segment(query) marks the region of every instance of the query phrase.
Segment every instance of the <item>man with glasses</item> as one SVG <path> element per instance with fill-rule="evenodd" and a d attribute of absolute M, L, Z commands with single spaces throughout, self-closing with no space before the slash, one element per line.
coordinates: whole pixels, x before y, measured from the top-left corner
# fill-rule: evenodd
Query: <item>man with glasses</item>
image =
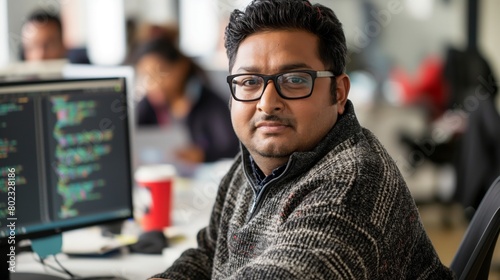
<path fill-rule="evenodd" d="M 302 0 L 255 0 L 243 11 L 234 10 L 226 29 L 225 40 L 231 75 L 227 78 L 232 96 L 230 105 L 232 124 L 241 143 L 241 152 L 221 183 L 209 224 L 198 233 L 198 248 L 188 250 L 164 273 L 154 276 L 161 279 L 452 279 L 452 272 L 442 265 L 421 223 L 417 209 L 406 185 L 394 162 L 373 134 L 359 125 L 351 102 L 347 99 L 350 86 L 349 78 L 345 73 L 346 44 L 341 24 L 331 9 Z"/>

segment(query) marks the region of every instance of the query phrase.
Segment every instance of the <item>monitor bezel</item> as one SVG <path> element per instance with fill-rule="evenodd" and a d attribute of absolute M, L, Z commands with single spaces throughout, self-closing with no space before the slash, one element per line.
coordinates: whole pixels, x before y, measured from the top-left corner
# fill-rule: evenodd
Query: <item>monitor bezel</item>
<path fill-rule="evenodd" d="M 81 224 L 57 226 L 49 229 L 24 233 L 20 232 L 16 232 L 15 236 L 16 244 L 23 240 L 41 238 L 63 233 L 63 232 L 88 227 L 114 223 L 127 220 L 133 218 L 134 209 L 133 208 L 133 200 L 132 193 L 133 189 L 132 166 L 132 157 L 131 136 L 133 122 L 130 118 L 133 107 L 133 104 L 129 104 L 130 100 L 127 94 L 126 77 L 97 77 L 95 78 L 61 78 L 37 80 L 14 81 L 0 82 L 0 91 L 0 95 L 7 94 L 16 94 L 14 93 L 2 93 L 1 89 L 7 87 L 35 86 L 40 85 L 82 82 L 89 83 L 99 81 L 113 81 L 120 82 L 122 86 L 121 94 L 124 96 L 126 111 L 126 115 L 123 121 L 126 125 L 125 130 L 126 139 L 124 139 L 128 151 L 125 156 L 126 156 L 128 162 L 127 166 L 128 172 L 122 176 L 127 176 L 126 181 L 127 179 L 128 184 L 127 188 L 129 192 L 128 205 L 130 210 L 129 215 L 97 221 L 82 222 Z M 3 236 L 5 237 L 0 236 L 0 246 L 4 246 L 8 244 L 9 235 Z"/>

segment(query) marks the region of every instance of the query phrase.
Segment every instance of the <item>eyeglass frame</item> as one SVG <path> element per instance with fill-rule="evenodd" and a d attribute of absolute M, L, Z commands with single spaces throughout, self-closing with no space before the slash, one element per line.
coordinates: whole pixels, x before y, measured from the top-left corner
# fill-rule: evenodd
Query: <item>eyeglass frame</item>
<path fill-rule="evenodd" d="M 267 75 L 255 73 L 243 73 L 231 75 L 227 76 L 226 80 L 229 86 L 232 97 L 236 100 L 242 102 L 250 102 L 255 101 L 261 99 L 270 80 L 272 80 L 275 88 L 279 96 L 284 99 L 290 100 L 294 100 L 307 98 L 311 96 L 314 89 L 314 85 L 316 78 L 335 78 L 336 76 L 334 72 L 325 70 L 321 71 L 311 70 L 294 70 L 292 71 L 282 72 L 277 74 L 271 75 Z M 289 73 L 307 73 L 312 77 L 312 81 L 310 93 L 307 95 L 299 97 L 288 97 L 282 94 L 278 82 L 278 77 Z M 232 84 L 233 79 L 239 76 L 244 76 L 246 75 L 251 75 L 260 77 L 264 80 L 264 84 L 262 92 L 257 98 L 247 100 L 238 98 L 235 95 Z"/>

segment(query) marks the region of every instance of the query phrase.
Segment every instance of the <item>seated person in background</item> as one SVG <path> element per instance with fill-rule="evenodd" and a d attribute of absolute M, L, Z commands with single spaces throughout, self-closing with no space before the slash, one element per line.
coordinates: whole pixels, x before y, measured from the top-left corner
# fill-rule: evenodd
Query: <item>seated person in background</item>
<path fill-rule="evenodd" d="M 237 154 L 239 147 L 239 142 L 231 126 L 229 110 L 226 102 L 204 84 L 205 76 L 203 70 L 190 59 L 181 53 L 169 39 L 157 38 L 139 47 L 134 59 L 137 73 L 139 89 L 144 89 L 146 94 L 137 107 L 138 126 L 148 125 L 167 126 L 175 122 L 179 122 L 187 127 L 193 144 L 192 146 L 178 152 L 178 157 L 182 160 L 191 163 L 209 162 L 224 158 L 232 158 Z"/>
<path fill-rule="evenodd" d="M 57 15 L 46 12 L 42 10 L 37 10 L 30 15 L 22 27 L 22 54 L 25 61 L 36 61 L 56 59 L 62 59 L 66 58 L 66 49 L 63 42 L 63 37 L 61 21 Z"/>
<path fill-rule="evenodd" d="M 198 248 L 185 251 L 165 272 L 152 276 L 158 279 L 437 279 L 452 279 L 452 272 L 441 263 L 422 225 L 418 211 L 405 182 L 395 163 L 372 133 L 360 126 L 355 115 L 353 105 L 348 99 L 350 80 L 345 73 L 346 55 L 346 42 L 341 24 L 332 10 L 321 5 L 302 0 L 253 0 L 245 11 L 233 10 L 224 36 L 231 75 L 227 78 L 232 92 L 231 115 L 234 129 L 242 144 L 241 153 L 221 182 L 209 224 L 197 234 Z"/>

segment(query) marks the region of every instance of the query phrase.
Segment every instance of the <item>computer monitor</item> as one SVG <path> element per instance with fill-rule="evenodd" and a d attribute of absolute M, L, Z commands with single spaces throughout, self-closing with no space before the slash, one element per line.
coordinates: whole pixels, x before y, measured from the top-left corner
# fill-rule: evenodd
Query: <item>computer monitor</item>
<path fill-rule="evenodd" d="M 3 257 L 19 244 L 21 239 L 33 239 L 49 236 L 67 230 L 132 218 L 132 187 L 129 133 L 129 122 L 125 78 L 91 78 L 82 79 L 18 82 L 0 84 L 0 247 L 7 251 L 0 252 Z M 2 262 L 2 274 L 7 269 Z"/>

